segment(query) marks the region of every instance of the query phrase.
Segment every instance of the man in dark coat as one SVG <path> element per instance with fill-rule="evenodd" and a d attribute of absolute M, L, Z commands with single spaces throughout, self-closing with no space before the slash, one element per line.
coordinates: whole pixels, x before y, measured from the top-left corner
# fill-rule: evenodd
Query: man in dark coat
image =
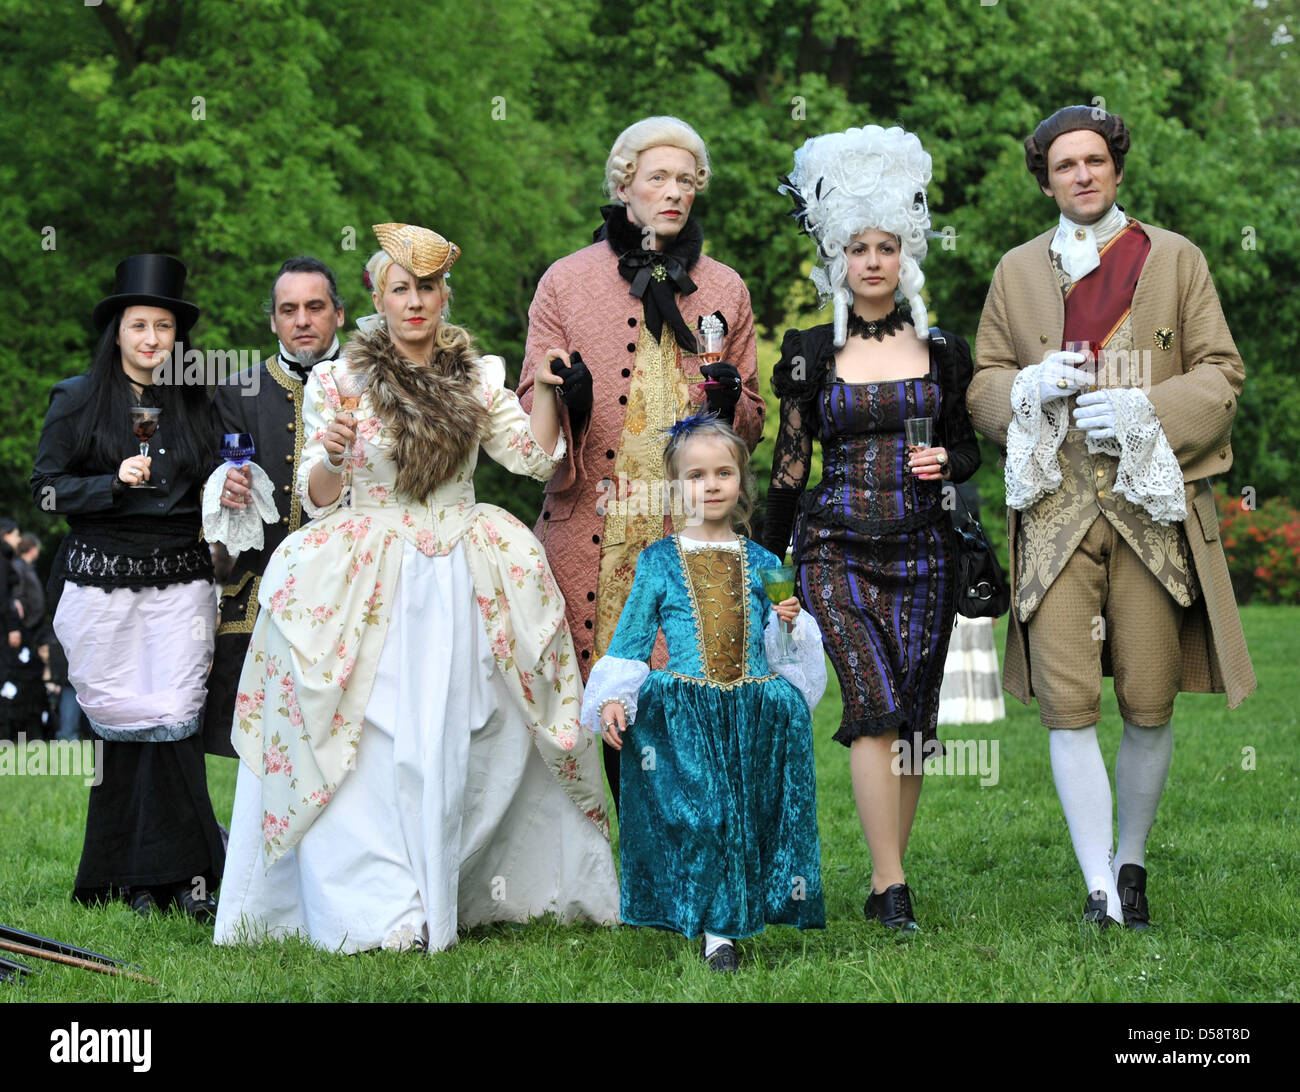
<path fill-rule="evenodd" d="M 230 739 L 237 685 L 258 610 L 257 589 L 268 559 L 285 537 L 304 523 L 301 504 L 292 489 L 302 448 L 303 385 L 314 364 L 337 357 L 339 350 L 337 331 L 343 327 L 345 311 L 332 270 L 314 257 L 299 257 L 286 260 L 276 274 L 267 306 L 271 329 L 279 339 L 278 351 L 252 370 L 216 387 L 215 404 L 224 433 L 247 433 L 252 437 L 256 453 L 253 457 L 273 482 L 279 521 L 265 526 L 263 549 L 239 553 L 222 593 L 213 667 L 209 680 L 204 732 L 208 753 L 236 758 Z M 250 503 L 248 470 L 229 470 L 221 504 L 232 509 L 243 509 Z"/>

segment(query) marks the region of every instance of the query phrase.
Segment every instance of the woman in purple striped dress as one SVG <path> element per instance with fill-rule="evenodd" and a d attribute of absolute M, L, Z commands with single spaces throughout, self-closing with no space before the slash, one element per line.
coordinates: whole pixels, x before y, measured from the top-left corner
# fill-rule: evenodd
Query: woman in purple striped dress
<path fill-rule="evenodd" d="M 865 911 L 866 917 L 907 933 L 917 928 L 902 862 L 921 790 L 923 757 L 935 746 L 939 695 L 954 614 L 950 525 L 942 494 L 945 481 L 966 481 L 979 465 L 979 451 L 964 402 L 973 364 L 964 339 L 930 327 L 920 293 L 929 217 L 924 193 L 931 163 L 914 134 L 872 126 L 811 139 L 795 156 L 795 169 L 781 188 L 792 194 L 801 227 L 818 243 L 820 263 L 811 276 L 823 295 L 835 301 L 834 323 L 786 334 L 772 381 L 782 407 L 762 544 L 781 557 L 793 531 L 799 598 L 819 624 L 842 690 L 843 716 L 835 739 L 849 748 L 854 795 L 874 866 Z M 932 439 L 909 447 L 905 421 L 928 419 Z M 808 490 L 814 437 L 822 444 L 823 474 L 820 483 Z"/>

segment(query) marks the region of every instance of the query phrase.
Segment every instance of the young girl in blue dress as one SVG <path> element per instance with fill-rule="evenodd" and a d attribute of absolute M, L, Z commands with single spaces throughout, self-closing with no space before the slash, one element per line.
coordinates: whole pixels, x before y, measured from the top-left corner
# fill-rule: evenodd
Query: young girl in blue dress
<path fill-rule="evenodd" d="M 696 416 L 672 427 L 664 455 L 665 478 L 679 491 L 688 517 L 684 530 L 648 546 L 638 558 L 635 580 L 608 652 L 592 669 L 583 704 L 582 723 L 616 748 L 629 750 L 620 764 L 621 919 L 627 924 L 671 929 L 691 938 L 703 934 L 701 955 L 715 971 L 737 970 L 736 942 L 774 923 L 824 928 L 810 712 L 824 693 L 826 677 L 819 629 L 793 596 L 772 608 L 758 574 L 782 561 L 734 531 L 733 520 L 747 527 L 751 479 L 747 446 L 732 429 L 712 416 Z M 652 671 L 647 664 L 661 629 L 670 655 L 666 669 Z M 783 653 L 779 627 L 794 623 Z"/>

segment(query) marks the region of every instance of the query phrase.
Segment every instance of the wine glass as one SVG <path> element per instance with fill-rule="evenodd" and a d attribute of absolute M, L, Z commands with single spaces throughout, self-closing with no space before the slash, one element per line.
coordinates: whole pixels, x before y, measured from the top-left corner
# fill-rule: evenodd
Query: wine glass
<path fill-rule="evenodd" d="M 130 412 L 133 431 L 139 442 L 139 455 L 149 457 L 149 442 L 156 433 L 159 426 L 159 420 L 162 410 L 156 407 L 132 406 Z M 143 489 L 156 488 L 149 483 L 142 481 L 133 484 L 128 488 Z"/>
<path fill-rule="evenodd" d="M 349 370 L 335 375 L 335 381 L 340 397 L 340 407 L 351 412 L 359 408 L 360 400 L 369 383 L 370 376 L 369 372 L 358 373 Z M 343 454 L 345 459 L 350 459 L 353 455 L 352 443 L 349 442 Z"/>
<path fill-rule="evenodd" d="M 220 449 L 220 456 L 223 461 L 237 467 L 245 466 L 256 453 L 254 442 L 251 434 L 241 433 L 237 434 L 223 434 Z"/>
<path fill-rule="evenodd" d="M 773 607 L 794 596 L 795 568 L 789 565 L 782 565 L 777 567 L 762 569 L 758 572 L 766 594 Z M 787 659 L 791 649 L 789 633 L 793 630 L 790 623 L 778 623 L 778 637 L 777 642 L 781 660 Z"/>
<path fill-rule="evenodd" d="M 930 447 L 932 443 L 932 419 L 928 417 L 905 418 L 905 431 L 906 443 L 909 451 L 915 452 L 920 449 Z"/>
<path fill-rule="evenodd" d="M 1063 342 L 1063 349 L 1068 352 L 1081 354 L 1085 357 L 1085 361 L 1073 366 L 1093 377 L 1093 382 L 1084 390 L 1091 390 L 1096 384 L 1097 357 L 1094 352 L 1094 348 L 1091 342 L 1080 340 L 1068 340 Z"/>

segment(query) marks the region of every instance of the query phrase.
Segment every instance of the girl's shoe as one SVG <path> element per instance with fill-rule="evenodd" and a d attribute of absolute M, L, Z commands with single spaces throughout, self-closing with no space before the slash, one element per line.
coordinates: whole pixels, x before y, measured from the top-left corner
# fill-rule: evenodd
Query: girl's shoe
<path fill-rule="evenodd" d="M 910 892 L 906 884 L 893 884 L 880 894 L 871 890 L 864 906 L 864 914 L 868 920 L 878 920 L 887 928 L 904 933 L 912 933 L 920 931 L 911 906 Z"/>
<path fill-rule="evenodd" d="M 737 950 L 734 944 L 727 943 L 716 949 L 711 956 L 705 956 L 705 939 L 701 937 L 701 957 L 708 967 L 713 971 L 721 973 L 737 973 L 739 966 L 739 959 Z"/>

